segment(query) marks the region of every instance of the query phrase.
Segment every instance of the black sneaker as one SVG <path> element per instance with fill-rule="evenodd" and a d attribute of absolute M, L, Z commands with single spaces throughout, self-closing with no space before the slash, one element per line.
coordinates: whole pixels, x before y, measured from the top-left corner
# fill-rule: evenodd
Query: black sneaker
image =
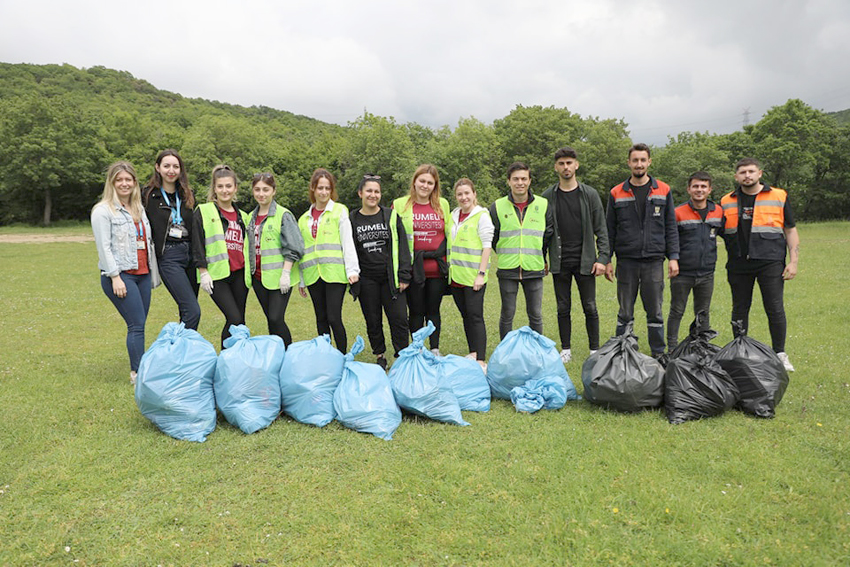
<path fill-rule="evenodd" d="M 387 359 L 383 356 L 379 356 L 377 359 L 376 363 L 385 371 L 387 371 L 388 365 Z"/>
<path fill-rule="evenodd" d="M 662 367 L 666 369 L 669 363 L 669 358 L 668 354 L 664 353 L 659 353 L 652 355 Z"/>

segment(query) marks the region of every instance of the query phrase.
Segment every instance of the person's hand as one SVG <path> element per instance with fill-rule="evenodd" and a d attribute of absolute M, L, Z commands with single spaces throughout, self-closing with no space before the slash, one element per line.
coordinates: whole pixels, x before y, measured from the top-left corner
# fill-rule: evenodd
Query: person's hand
<path fill-rule="evenodd" d="M 307 291 L 305 287 L 299 287 L 299 292 L 302 298 L 306 298 L 307 296 Z"/>
<path fill-rule="evenodd" d="M 348 280 L 349 284 L 353 284 L 359 281 L 359 275 L 355 275 L 357 274 L 348 276 Z"/>
<path fill-rule="evenodd" d="M 676 277 L 679 273 L 679 269 L 678 260 L 672 259 L 668 261 L 668 278 L 671 279 Z"/>
<path fill-rule="evenodd" d="M 409 287 L 409 283 L 405 282 L 400 282 L 399 287 L 399 291 L 403 292 L 404 291 Z"/>
<path fill-rule="evenodd" d="M 283 269 L 281 275 L 279 282 L 279 288 L 281 293 L 285 295 L 289 293 L 291 289 L 291 284 L 290 277 L 291 271 Z"/>
<path fill-rule="evenodd" d="M 797 262 L 791 262 L 784 268 L 782 276 L 783 280 L 791 280 L 796 276 L 797 272 Z"/>
<path fill-rule="evenodd" d="M 475 279 L 472 287 L 474 291 L 479 291 L 484 285 L 484 276 L 479 274 L 478 274 Z"/>
<path fill-rule="evenodd" d="M 613 263 L 610 262 L 605 266 L 605 270 L 604 275 L 607 280 L 611 282 L 615 281 L 614 267 Z"/>
<path fill-rule="evenodd" d="M 606 271 L 606 266 L 598 262 L 594 263 L 590 274 L 596 277 L 604 275 Z"/>
<path fill-rule="evenodd" d="M 547 276 L 549 273 L 549 266 L 547 261 L 545 264 L 544 262 L 544 276 Z"/>
<path fill-rule="evenodd" d="M 127 294 L 127 289 L 125 284 L 119 275 L 111 277 L 113 293 L 116 297 L 124 299 Z"/>
<path fill-rule="evenodd" d="M 207 271 L 203 271 L 200 275 L 200 288 L 208 294 L 211 295 L 213 292 L 213 288 L 214 286 L 212 278 Z"/>

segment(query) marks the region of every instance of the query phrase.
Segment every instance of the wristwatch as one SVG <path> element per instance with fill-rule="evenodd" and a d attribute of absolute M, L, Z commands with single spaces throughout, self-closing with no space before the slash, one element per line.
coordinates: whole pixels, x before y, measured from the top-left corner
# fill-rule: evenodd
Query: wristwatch
<path fill-rule="evenodd" d="M 478 271 L 478 275 L 485 276 L 486 274 L 486 272 L 482 271 Z"/>

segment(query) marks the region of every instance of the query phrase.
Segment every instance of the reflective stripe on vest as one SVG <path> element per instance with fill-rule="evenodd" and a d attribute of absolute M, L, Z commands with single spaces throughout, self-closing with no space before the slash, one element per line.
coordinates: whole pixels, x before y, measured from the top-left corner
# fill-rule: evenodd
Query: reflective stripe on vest
<path fill-rule="evenodd" d="M 277 203 L 274 216 L 267 216 L 262 225 L 260 240 L 261 274 L 261 282 L 264 288 L 271 290 L 278 289 L 280 284 L 280 279 L 285 260 L 283 256 L 280 233 L 284 214 L 290 211 Z"/>
<path fill-rule="evenodd" d="M 207 263 L 207 271 L 214 282 L 227 278 L 230 274 L 229 258 L 223 225 L 218 207 L 213 201 L 197 206 L 201 213 L 204 232 L 205 255 Z M 247 264 L 250 243 L 247 235 L 243 235 L 243 254 Z M 247 265 L 244 271 L 246 286 L 251 287 L 251 275 Z M 250 217 L 244 212 L 238 209 L 242 222 L 247 226 Z M 200 282 L 200 273 L 198 269 L 197 277 Z"/>
<path fill-rule="evenodd" d="M 515 208 L 506 195 L 496 201 L 496 211 L 499 218 L 500 226 L 499 238 L 495 250 L 498 255 L 497 268 L 502 269 L 513 269 L 519 267 L 527 271 L 543 271 L 545 264 L 542 248 L 546 221 L 547 199 L 537 198 L 527 205 L 522 223 L 520 222 Z"/>
<path fill-rule="evenodd" d="M 479 270 L 483 248 L 478 232 L 478 226 L 482 215 L 487 214 L 485 210 L 480 211 L 459 225 L 455 237 L 449 239 L 448 248 L 449 278 L 450 283 L 454 282 L 469 287 L 473 286 Z M 488 281 L 485 269 L 484 284 Z"/>
<path fill-rule="evenodd" d="M 320 216 L 318 222 L 317 237 L 313 238 L 310 226 L 311 218 L 311 209 L 304 213 L 299 220 L 299 226 L 305 245 L 305 252 L 298 264 L 301 275 L 306 286 L 311 285 L 320 279 L 328 283 L 348 283 L 344 263 L 343 250 L 339 228 L 340 218 L 349 213 L 343 204 L 334 203 L 332 210 L 325 210 Z"/>
<path fill-rule="evenodd" d="M 782 234 L 784 230 L 784 207 L 787 195 L 784 190 L 772 187 L 767 191 L 760 191 L 755 197 L 751 233 L 775 233 Z M 722 197 L 721 203 L 726 219 L 725 231 L 727 235 L 736 234 L 739 222 L 738 211 L 738 201 L 735 191 Z"/>

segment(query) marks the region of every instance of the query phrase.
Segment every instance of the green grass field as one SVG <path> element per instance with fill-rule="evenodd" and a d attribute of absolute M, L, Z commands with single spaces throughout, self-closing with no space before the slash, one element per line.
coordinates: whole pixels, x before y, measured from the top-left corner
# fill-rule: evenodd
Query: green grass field
<path fill-rule="evenodd" d="M 464 413 L 471 426 L 464 428 L 406 417 L 391 443 L 346 429 L 335 422 L 320 430 L 282 418 L 263 431 L 247 437 L 222 419 L 205 444 L 182 442 L 163 435 L 138 412 L 129 383 L 124 322 L 100 290 L 94 243 L 0 244 L 0 299 L 4 308 L 0 369 L 0 565 L 850 565 L 850 387 L 847 291 L 850 283 L 850 223 L 801 225 L 802 250 L 799 276 L 785 288 L 789 325 L 788 352 L 797 369 L 774 420 L 758 420 L 734 411 L 713 419 L 670 426 L 661 411 L 624 416 L 574 401 L 561 410 L 519 415 L 508 401 L 495 401 L 489 414 Z M 720 345 L 731 339 L 729 290 L 722 267 L 718 270 L 712 314 Z M 443 301 L 443 351 L 466 354 L 461 323 L 452 300 Z M 177 311 L 165 288 L 155 289 L 147 329 L 148 345 Z M 310 301 L 293 296 L 287 317 L 297 341 L 316 334 Z M 588 352 L 578 297 L 574 298 L 574 360 L 566 367 L 581 392 L 580 364 Z M 599 279 L 598 294 L 603 338 L 613 333 L 616 311 L 615 286 Z M 206 295 L 200 331 L 216 345 L 223 318 Z M 494 280 L 487 291 L 489 352 L 497 345 L 498 291 Z M 358 305 L 346 300 L 344 316 L 351 340 L 366 330 Z M 557 337 L 554 294 L 547 279 L 544 310 L 546 335 Z M 768 342 L 766 320 L 757 295 L 751 321 L 751 336 Z M 255 297 L 249 298 L 248 325 L 257 334 L 265 333 L 265 321 Z M 636 327 L 645 351 L 645 319 L 639 314 Z M 515 326 L 526 323 L 521 299 Z M 68 227 L 65 233 L 85 234 L 80 228 Z M 5 228 L 0 235 L 26 232 Z"/>

